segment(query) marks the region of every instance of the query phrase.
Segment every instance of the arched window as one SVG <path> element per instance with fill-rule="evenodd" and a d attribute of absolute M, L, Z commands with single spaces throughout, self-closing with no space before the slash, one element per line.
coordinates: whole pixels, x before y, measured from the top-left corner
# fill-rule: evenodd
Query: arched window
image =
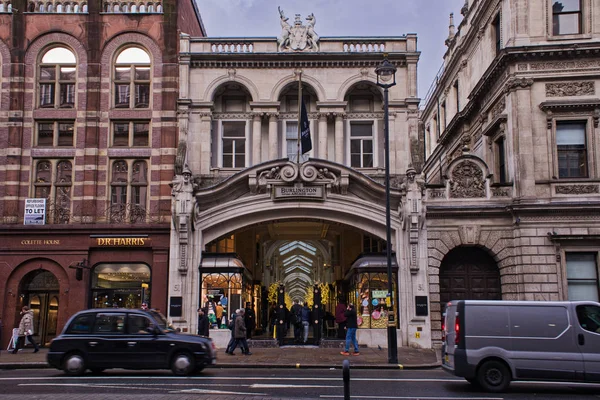
<path fill-rule="evenodd" d="M 122 51 L 118 56 L 115 63 L 114 74 L 115 108 L 148 108 L 150 100 L 150 88 L 151 66 L 150 58 L 147 52 L 141 48 L 133 47 L 129 47 Z"/>
<path fill-rule="evenodd" d="M 148 180 L 147 175 L 148 171 L 147 162 L 142 160 L 117 160 L 113 162 L 111 180 L 111 212 L 110 219 L 114 222 L 123 222 L 128 221 L 132 223 L 145 221 L 148 185 Z"/>
<path fill-rule="evenodd" d="M 56 47 L 49 50 L 43 55 L 39 68 L 39 106 L 45 108 L 73 108 L 75 104 L 76 60 L 74 53 L 70 50 L 64 47 Z"/>
<path fill-rule="evenodd" d="M 47 200 L 46 208 L 48 212 L 47 216 L 48 220 L 56 224 L 62 224 L 69 223 L 72 192 L 72 163 L 68 160 L 40 160 L 36 165 L 35 169 L 34 192 L 35 198 L 43 198 Z"/>

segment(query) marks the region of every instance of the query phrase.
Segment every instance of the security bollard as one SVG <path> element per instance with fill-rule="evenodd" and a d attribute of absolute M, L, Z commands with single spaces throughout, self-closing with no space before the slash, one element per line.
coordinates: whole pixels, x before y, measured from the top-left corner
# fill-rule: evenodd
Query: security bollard
<path fill-rule="evenodd" d="M 344 360 L 343 363 L 343 372 L 344 394 L 344 400 L 349 400 L 350 398 L 350 364 L 348 360 Z"/>

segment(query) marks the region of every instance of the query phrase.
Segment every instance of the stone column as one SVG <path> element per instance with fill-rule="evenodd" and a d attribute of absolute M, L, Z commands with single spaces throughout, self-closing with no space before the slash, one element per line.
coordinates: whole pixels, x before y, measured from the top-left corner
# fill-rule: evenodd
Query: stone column
<path fill-rule="evenodd" d="M 261 154 L 262 144 L 261 139 L 262 123 L 262 117 L 261 113 L 255 113 L 253 117 L 252 143 L 253 148 L 252 152 L 252 156 L 251 165 L 258 165 L 261 161 Z"/>
<path fill-rule="evenodd" d="M 269 113 L 269 130 L 268 134 L 269 142 L 268 146 L 269 148 L 269 160 L 273 160 L 279 158 L 279 148 L 277 127 L 278 117 L 276 113 Z"/>
<path fill-rule="evenodd" d="M 344 113 L 336 113 L 335 116 L 335 162 L 342 164 L 344 163 L 344 138 L 343 121 Z"/>
<path fill-rule="evenodd" d="M 327 145 L 328 141 L 327 126 L 327 114 L 323 113 L 318 113 L 318 137 L 317 146 L 316 157 L 323 159 L 328 159 L 328 152 Z"/>
<path fill-rule="evenodd" d="M 510 92 L 508 105 L 512 106 L 512 115 L 517 117 L 512 119 L 512 126 L 508 126 L 513 132 L 517 132 L 520 134 L 513 135 L 512 152 L 515 156 L 516 162 L 516 166 L 514 171 L 515 177 L 515 197 L 532 198 L 536 198 L 534 151 L 532 116 L 534 112 L 531 106 L 531 88 L 533 84 L 533 80 L 529 78 L 517 78 L 507 82 L 507 88 Z"/>

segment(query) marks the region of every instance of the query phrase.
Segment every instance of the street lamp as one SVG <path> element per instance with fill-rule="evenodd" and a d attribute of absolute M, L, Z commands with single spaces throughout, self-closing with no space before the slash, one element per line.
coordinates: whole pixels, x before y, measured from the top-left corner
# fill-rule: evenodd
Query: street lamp
<path fill-rule="evenodd" d="M 385 53 L 383 63 L 378 65 L 374 72 L 377 74 L 377 85 L 384 89 L 384 127 L 385 149 L 385 175 L 386 197 L 386 243 L 387 261 L 388 297 L 391 310 L 395 309 L 392 306 L 393 281 L 391 251 L 391 230 L 390 207 L 390 187 L 389 134 L 388 89 L 396 84 L 395 75 L 397 69 L 388 59 Z M 397 345 L 396 326 L 394 313 L 388 311 L 388 325 L 387 329 L 388 347 L 388 363 L 393 364 L 398 364 L 397 349 Z"/>

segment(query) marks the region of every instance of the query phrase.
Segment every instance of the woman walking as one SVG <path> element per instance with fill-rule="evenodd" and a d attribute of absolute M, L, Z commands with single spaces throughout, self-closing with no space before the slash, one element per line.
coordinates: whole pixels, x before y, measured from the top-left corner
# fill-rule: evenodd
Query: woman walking
<path fill-rule="evenodd" d="M 21 347 L 25 345 L 25 340 L 28 340 L 34 347 L 34 353 L 36 353 L 40 350 L 38 346 L 33 339 L 33 311 L 27 306 L 23 306 L 21 313 L 22 317 L 19 324 L 19 328 L 17 342 L 11 354 L 16 354 Z"/>

